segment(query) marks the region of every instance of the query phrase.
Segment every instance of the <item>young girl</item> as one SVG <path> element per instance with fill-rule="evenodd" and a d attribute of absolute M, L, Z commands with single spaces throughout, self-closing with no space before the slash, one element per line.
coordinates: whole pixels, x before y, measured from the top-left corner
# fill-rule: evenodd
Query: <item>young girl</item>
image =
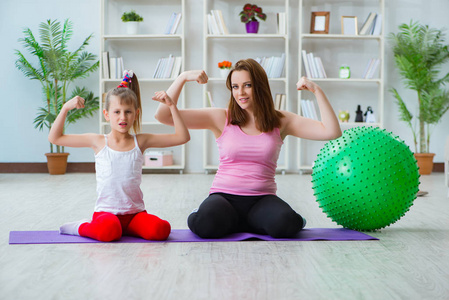
<path fill-rule="evenodd" d="M 105 102 L 104 117 L 109 122 L 111 129 L 108 135 L 92 134 L 69 135 L 63 133 L 63 127 L 68 112 L 72 109 L 79 109 L 84 107 L 84 99 L 77 96 L 65 103 L 60 113 L 56 119 L 49 133 L 49 141 L 54 144 L 71 147 L 89 147 L 94 150 L 98 196 L 93 217 L 91 221 L 86 220 L 64 224 L 60 229 L 60 234 L 79 235 L 105 242 L 118 240 L 123 234 L 137 236 L 149 240 L 165 240 L 169 236 L 171 228 L 168 222 L 146 212 L 142 192 L 140 188 L 142 169 L 144 159 L 143 152 L 150 147 L 167 147 L 183 144 L 190 140 L 190 136 L 176 106 L 168 95 L 164 92 L 156 92 L 153 99 L 164 104 L 172 115 L 175 130 L 174 134 L 129 134 L 132 128 L 136 133 L 140 132 L 141 116 L 141 104 L 139 87 L 136 75 L 131 71 L 125 71 L 125 77 L 121 84 L 107 93 Z"/>
<path fill-rule="evenodd" d="M 279 111 L 275 110 L 267 75 L 259 63 L 252 59 L 238 61 L 227 77 L 226 85 L 230 92 L 230 99 L 228 109 L 212 108 L 181 110 L 181 114 L 188 128 L 193 129 L 207 129 L 212 131 L 215 136 L 219 151 L 219 166 L 208 196 L 199 207 L 197 211 L 192 213 L 188 219 L 188 226 L 197 235 L 204 238 L 218 238 L 230 233 L 247 231 L 269 235 L 276 238 L 292 236 L 304 227 L 306 221 L 286 203 L 276 195 L 275 173 L 279 154 L 283 141 L 287 135 L 316 140 L 328 140 L 342 136 L 337 118 L 327 98 L 319 86 L 303 76 L 297 84 L 297 88 L 311 91 L 316 97 L 321 113 L 321 121 L 312 120 L 287 111 Z M 207 75 L 202 71 L 183 72 L 166 92 L 175 102 L 185 82 L 197 80 L 200 84 L 207 82 Z M 174 121 L 166 104 L 160 104 L 155 117 L 162 123 L 174 126 Z"/>

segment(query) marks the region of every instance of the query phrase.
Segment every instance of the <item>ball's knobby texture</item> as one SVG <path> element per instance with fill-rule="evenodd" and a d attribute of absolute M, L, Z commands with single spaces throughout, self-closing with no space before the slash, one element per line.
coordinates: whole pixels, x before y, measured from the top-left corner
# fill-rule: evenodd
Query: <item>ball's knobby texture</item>
<path fill-rule="evenodd" d="M 370 231 L 382 228 L 394 223 L 402 217 L 408 211 L 417 195 L 419 184 L 419 174 L 416 161 L 408 146 L 396 136 L 391 133 L 376 127 L 357 127 L 345 130 L 340 138 L 330 141 L 323 147 L 318 155 L 313 168 L 312 179 L 314 194 L 320 207 L 326 215 L 338 224 L 350 229 L 366 231 Z"/>

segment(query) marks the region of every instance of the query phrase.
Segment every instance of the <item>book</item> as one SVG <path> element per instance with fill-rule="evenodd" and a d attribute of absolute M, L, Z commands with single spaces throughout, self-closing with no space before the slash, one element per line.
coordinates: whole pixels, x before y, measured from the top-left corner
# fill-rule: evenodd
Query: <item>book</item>
<path fill-rule="evenodd" d="M 215 107 L 215 103 L 213 101 L 210 91 L 206 91 L 206 97 L 210 106 L 211 107 Z"/>
<path fill-rule="evenodd" d="M 274 105 L 276 110 L 279 110 L 281 106 L 281 94 L 277 93 L 275 96 L 275 100 Z"/>
<path fill-rule="evenodd" d="M 112 57 L 109 59 L 110 73 L 110 79 L 116 79 L 118 78 L 117 73 L 117 59 L 116 57 Z"/>
<path fill-rule="evenodd" d="M 277 13 L 277 33 L 282 35 L 286 34 L 286 14 L 284 13 Z"/>
<path fill-rule="evenodd" d="M 285 110 L 286 108 L 286 94 L 281 94 L 280 107 L 279 109 L 281 110 Z"/>
<path fill-rule="evenodd" d="M 302 100 L 300 101 L 301 105 L 301 112 L 303 117 L 310 118 L 310 116 L 306 102 L 306 100 Z"/>
<path fill-rule="evenodd" d="M 170 34 L 172 28 L 176 18 L 177 13 L 173 12 L 170 17 L 165 30 L 164 33 L 166 34 Z"/>
<path fill-rule="evenodd" d="M 218 28 L 218 24 L 217 24 L 213 15 L 212 14 L 208 14 L 207 16 L 208 22 L 209 33 L 213 35 L 220 35 L 220 32 Z"/>
<path fill-rule="evenodd" d="M 306 76 L 306 77 L 311 78 L 311 73 L 308 60 L 306 51 L 304 50 L 302 50 L 302 56 L 304 68 Z"/>
<path fill-rule="evenodd" d="M 322 61 L 320 57 L 316 57 L 316 62 L 318 66 L 318 69 L 320 70 L 320 74 L 323 76 L 320 78 L 327 78 L 327 75 L 324 68 Z"/>
<path fill-rule="evenodd" d="M 375 59 L 372 65 L 371 64 L 371 68 L 368 71 L 367 75 L 367 79 L 372 79 L 374 77 L 374 73 L 375 73 L 380 63 L 380 59 Z"/>
<path fill-rule="evenodd" d="M 173 55 L 171 53 L 167 59 L 167 63 L 163 72 L 162 78 L 171 78 L 171 74 L 173 67 L 175 59 Z"/>
<path fill-rule="evenodd" d="M 221 10 L 214 10 L 213 12 L 219 26 L 221 34 L 222 34 L 226 35 L 230 33 L 229 32 L 227 27 L 224 21 L 223 15 Z"/>
<path fill-rule="evenodd" d="M 177 13 L 175 19 L 173 26 L 171 28 L 169 33 L 172 34 L 176 34 L 176 32 L 179 26 L 182 16 L 182 14 L 181 13 Z"/>
<path fill-rule="evenodd" d="M 153 78 L 157 78 L 157 74 L 161 63 L 162 59 L 159 59 L 153 74 Z"/>
<path fill-rule="evenodd" d="M 359 32 L 359 35 L 365 35 L 370 34 L 373 24 L 374 20 L 376 16 L 376 13 L 372 12 L 371 12 L 366 19 Z"/>
<path fill-rule="evenodd" d="M 110 77 L 109 59 L 109 51 L 108 53 L 107 51 L 102 53 L 102 73 L 103 79 L 109 79 Z"/>
<path fill-rule="evenodd" d="M 370 69 L 375 59 L 373 58 L 371 58 L 368 62 L 363 73 L 362 77 L 363 79 L 367 79 L 367 76 L 368 72 Z"/>
<path fill-rule="evenodd" d="M 311 118 L 315 120 L 318 120 L 317 112 L 313 101 L 311 100 L 307 100 L 307 104 L 311 115 Z"/>
<path fill-rule="evenodd" d="M 176 78 L 180 73 L 181 68 L 182 64 L 182 57 L 178 56 L 180 57 L 175 57 L 175 62 L 171 73 L 170 78 Z"/>
<path fill-rule="evenodd" d="M 380 14 L 377 15 L 373 28 L 374 26 L 372 33 L 374 35 L 379 35 L 381 34 L 382 26 L 382 15 Z"/>

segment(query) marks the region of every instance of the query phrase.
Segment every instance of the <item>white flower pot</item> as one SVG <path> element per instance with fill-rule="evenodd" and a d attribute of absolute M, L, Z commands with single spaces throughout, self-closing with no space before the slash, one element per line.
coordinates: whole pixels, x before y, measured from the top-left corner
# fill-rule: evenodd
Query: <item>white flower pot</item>
<path fill-rule="evenodd" d="M 130 35 L 134 35 L 138 34 L 139 28 L 139 22 L 129 21 L 131 22 L 125 22 L 126 29 L 126 33 Z"/>
<path fill-rule="evenodd" d="M 220 69 L 220 77 L 223 78 L 227 78 L 227 77 L 229 73 L 230 69 Z"/>

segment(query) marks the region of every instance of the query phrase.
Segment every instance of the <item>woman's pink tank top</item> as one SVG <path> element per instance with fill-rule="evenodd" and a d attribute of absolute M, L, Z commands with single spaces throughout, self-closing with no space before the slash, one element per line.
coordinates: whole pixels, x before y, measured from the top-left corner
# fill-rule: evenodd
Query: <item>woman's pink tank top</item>
<path fill-rule="evenodd" d="M 239 126 L 230 124 L 225 126 L 220 137 L 216 139 L 219 152 L 219 166 L 209 193 L 215 193 L 219 192 L 224 193 L 247 196 L 272 194 L 276 194 L 277 187 L 274 179 L 280 150 L 283 143 L 280 134 L 279 128 L 275 128 L 273 131 L 259 134 L 254 136 L 245 134 Z"/>

